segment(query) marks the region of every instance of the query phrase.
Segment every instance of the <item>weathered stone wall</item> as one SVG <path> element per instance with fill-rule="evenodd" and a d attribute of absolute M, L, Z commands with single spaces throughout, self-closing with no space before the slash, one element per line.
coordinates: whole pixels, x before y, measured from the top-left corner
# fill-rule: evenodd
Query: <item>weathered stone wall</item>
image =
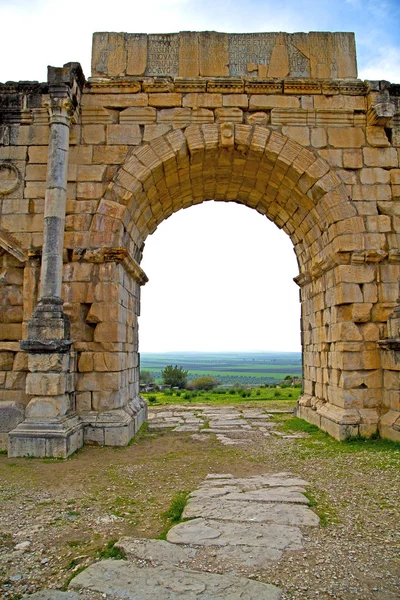
<path fill-rule="evenodd" d="M 300 38 L 307 47 L 307 68 L 298 74 L 292 46 L 301 44 L 298 37 L 271 35 L 267 58 L 253 55 L 263 39 L 253 35 L 241 55 L 243 73 L 219 73 L 221 54 L 214 65 L 209 60 L 209 75 L 202 76 L 204 53 L 186 50 L 194 45 L 199 50 L 206 39 L 228 48 L 228 66 L 238 40 L 229 34 L 178 34 L 168 46 L 167 63 L 177 65 L 170 71 L 151 76 L 157 45 L 165 46 L 167 36 L 140 36 L 124 34 L 94 34 L 93 77 L 84 83 L 70 123 L 62 286 L 64 312 L 70 317 L 73 352 L 77 353 L 77 372 L 69 411 L 80 415 L 86 441 L 100 444 L 127 443 L 144 417 L 138 393 L 138 318 L 140 307 L 140 286 L 148 280 L 139 266 L 146 238 L 175 211 L 209 199 L 240 202 L 267 216 L 290 236 L 300 266 L 297 281 L 301 289 L 304 390 L 298 413 L 340 439 L 353 434 L 371 435 L 380 427 L 382 434 L 398 439 L 400 423 L 396 342 L 388 348 L 381 340 L 399 338 L 397 327 L 388 328 L 388 318 L 397 305 L 400 269 L 399 234 L 400 146 L 399 87 L 385 82 L 357 81 L 349 34 L 329 34 L 322 53 L 311 37 Z M 54 93 L 54 87 L 9 84 L 0 88 L 0 164 L 18 169 L 12 174 L 9 168 L 0 200 L 0 232 L 9 237 L 2 247 L 22 253 L 26 262 L 17 268 L 13 256 L 2 254 L 4 276 L 10 278 L 16 269 L 27 274 L 17 280 L 24 296 L 22 333 L 8 341 L 6 329 L 22 308 L 3 308 L 0 338 L 5 363 L 13 374 L 2 386 L 21 385 L 21 401 L 25 405 L 30 396 L 22 396 L 26 362 L 14 346 L 27 335 L 26 327 L 35 304 L 48 172 L 49 104 Z M 57 85 L 68 86 L 68 68 Z M 332 44 L 342 48 L 332 63 Z M 1 401 L 12 397 L 1 389 Z M 275 78 L 267 78 L 273 65 Z M 325 62 L 333 71 L 323 70 Z"/>

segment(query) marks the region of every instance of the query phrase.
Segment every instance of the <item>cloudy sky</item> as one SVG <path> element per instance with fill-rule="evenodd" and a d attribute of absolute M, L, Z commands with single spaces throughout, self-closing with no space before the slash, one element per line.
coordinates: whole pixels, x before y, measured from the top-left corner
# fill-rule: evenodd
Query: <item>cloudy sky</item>
<path fill-rule="evenodd" d="M 300 350 L 298 289 L 291 279 L 299 273 L 290 239 L 274 225 L 254 211 L 235 204 L 209 202 L 177 213 L 163 223 L 147 241 L 142 265 L 150 278 L 142 293 L 142 315 L 140 321 L 140 345 L 142 351 L 195 350 Z M 69 61 L 80 61 L 87 78 L 90 74 L 91 34 L 95 31 L 118 31 L 160 33 L 184 30 L 213 30 L 229 32 L 286 31 L 355 31 L 360 79 L 385 79 L 400 84 L 400 42 L 399 38 L 400 0 L 279 0 L 156 0 L 71 0 L 64 2 L 53 0 L 0 0 L 0 21 L 2 28 L 0 39 L 0 81 L 17 80 L 46 80 L 46 65 L 60 66 Z"/>

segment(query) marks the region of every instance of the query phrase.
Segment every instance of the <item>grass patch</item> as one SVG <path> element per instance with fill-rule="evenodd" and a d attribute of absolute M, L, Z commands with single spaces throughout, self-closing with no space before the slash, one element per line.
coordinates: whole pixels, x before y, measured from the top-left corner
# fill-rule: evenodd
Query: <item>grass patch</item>
<path fill-rule="evenodd" d="M 282 430 L 287 431 L 303 432 L 311 434 L 315 434 L 321 431 L 318 427 L 300 418 L 296 417 L 289 417 L 281 420 L 281 426 Z"/>
<path fill-rule="evenodd" d="M 0 455 L 7 455 L 7 450 L 5 449 L 0 449 Z"/>
<path fill-rule="evenodd" d="M 175 524 L 180 522 L 184 509 L 186 505 L 189 492 L 183 491 L 175 494 L 171 501 L 169 508 L 162 514 L 163 518 L 168 519 L 171 523 Z"/>
<path fill-rule="evenodd" d="M 131 446 L 137 443 L 143 439 L 149 436 L 153 437 L 155 435 L 149 432 L 148 423 L 146 420 L 142 425 L 139 430 L 133 438 L 129 441 L 128 446 Z"/>
<path fill-rule="evenodd" d="M 165 390 L 162 392 L 153 392 L 149 394 L 144 393 L 143 396 L 152 406 L 176 404 L 184 404 L 195 400 L 200 403 L 211 403 L 217 405 L 225 405 L 245 403 L 250 398 L 253 403 L 271 402 L 282 404 L 283 407 L 294 407 L 301 392 L 300 388 L 275 388 L 258 387 L 245 389 L 241 388 L 217 389 L 208 391 L 205 393 L 201 391 L 184 391 Z"/>
<path fill-rule="evenodd" d="M 117 540 L 110 540 L 103 549 L 102 549 L 95 554 L 95 557 L 103 560 L 105 559 L 126 560 L 126 556 L 125 553 L 115 546 Z"/>
<path fill-rule="evenodd" d="M 156 539 L 162 540 L 166 541 L 168 531 L 175 525 L 179 523 L 188 520 L 186 519 L 182 519 L 182 515 L 188 499 L 189 492 L 185 491 L 181 491 L 176 493 L 173 497 L 169 506 L 169 508 L 161 515 L 166 522 L 165 526 L 159 535 Z"/>
<path fill-rule="evenodd" d="M 375 455 L 374 460 L 376 466 L 383 470 L 389 467 L 395 466 L 400 469 L 400 443 L 390 440 L 382 439 L 377 436 L 366 438 L 359 436 L 349 438 L 343 441 L 339 441 L 333 438 L 327 433 L 321 430 L 316 426 L 302 419 L 286 414 L 272 415 L 272 419 L 277 423 L 281 431 L 293 432 L 300 431 L 309 434 L 304 438 L 300 438 L 296 440 L 296 453 L 297 457 L 304 460 L 308 460 L 312 458 L 331 458 L 335 456 L 366 453 Z"/>
<path fill-rule="evenodd" d="M 309 506 L 318 516 L 320 520 L 320 527 L 326 527 L 331 524 L 337 523 L 338 521 L 337 516 L 334 510 L 328 504 L 326 500 L 320 492 L 318 500 L 316 496 L 313 491 L 307 490 L 304 494 L 309 501 Z"/>

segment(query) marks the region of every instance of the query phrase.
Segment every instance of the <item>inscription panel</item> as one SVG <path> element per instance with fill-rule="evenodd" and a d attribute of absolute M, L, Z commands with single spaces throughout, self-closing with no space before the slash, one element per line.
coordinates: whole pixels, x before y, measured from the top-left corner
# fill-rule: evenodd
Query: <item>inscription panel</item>
<path fill-rule="evenodd" d="M 95 33 L 93 37 L 92 76 L 112 76 L 137 75 L 183 77 L 253 76 L 263 78 L 356 78 L 357 72 L 354 35 L 349 33 L 335 33 L 319 32 L 286 34 L 278 33 L 229 34 L 216 32 L 186 32 L 166 34 L 129 34 L 108 32 L 110 33 Z"/>
<path fill-rule="evenodd" d="M 179 34 L 152 34 L 148 36 L 147 65 L 146 74 L 154 76 L 169 75 L 175 77 L 179 75 Z"/>
<path fill-rule="evenodd" d="M 288 46 L 288 52 L 289 62 L 290 76 L 294 78 L 299 77 L 303 77 L 307 78 L 310 77 L 310 60 L 298 49 L 291 43 L 289 41 Z"/>
<path fill-rule="evenodd" d="M 258 33 L 254 34 L 230 34 L 228 38 L 229 52 L 229 67 L 230 75 L 235 76 L 239 76 L 248 75 L 247 64 L 251 63 L 268 66 L 275 43 L 276 33 Z"/>

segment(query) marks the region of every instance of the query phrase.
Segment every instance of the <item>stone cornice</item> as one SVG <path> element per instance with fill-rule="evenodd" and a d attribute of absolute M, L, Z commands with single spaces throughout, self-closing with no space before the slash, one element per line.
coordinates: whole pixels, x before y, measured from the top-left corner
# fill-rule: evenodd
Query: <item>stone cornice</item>
<path fill-rule="evenodd" d="M 229 76 L 225 77 L 199 77 L 187 78 L 181 77 L 173 78 L 168 76 L 162 77 L 146 77 L 132 76 L 130 77 L 93 77 L 88 79 L 85 86 L 85 92 L 100 93 L 131 93 L 144 92 L 148 93 L 173 92 L 187 93 L 191 92 L 269 94 L 292 94 L 359 95 L 364 96 L 368 94 L 368 84 L 358 79 L 321 79 L 293 78 L 283 79 Z"/>
<path fill-rule="evenodd" d="M 121 263 L 129 274 L 141 285 L 143 285 L 148 282 L 148 277 L 137 262 L 129 253 L 127 249 L 123 248 L 77 248 L 73 250 L 72 257 L 72 262 L 86 262 L 99 264 L 107 262 L 112 262 Z"/>
<path fill-rule="evenodd" d="M 400 251 L 394 250 L 387 252 L 379 250 L 358 250 L 351 252 L 338 252 L 327 256 L 313 263 L 310 270 L 292 279 L 301 287 L 312 281 L 316 280 L 322 275 L 339 265 L 349 265 L 376 264 L 386 260 L 390 263 L 400 263 Z"/>

